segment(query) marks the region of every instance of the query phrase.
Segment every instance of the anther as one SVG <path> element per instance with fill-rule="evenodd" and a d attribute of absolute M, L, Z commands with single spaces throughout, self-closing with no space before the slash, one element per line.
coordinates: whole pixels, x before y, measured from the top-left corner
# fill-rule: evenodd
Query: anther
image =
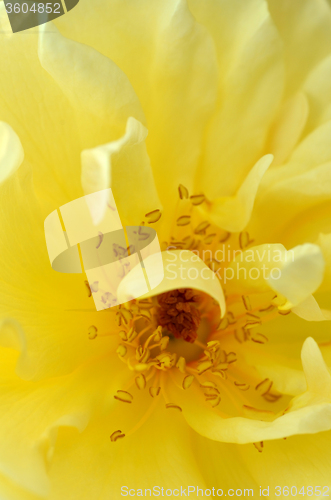
<path fill-rule="evenodd" d="M 186 375 L 188 376 L 184 377 L 182 384 L 183 389 L 186 390 L 191 386 L 194 380 L 194 376 L 192 375 Z"/>
<path fill-rule="evenodd" d="M 125 437 L 125 434 L 120 430 L 116 430 L 118 431 L 113 432 L 110 437 L 110 439 L 112 442 L 116 442 L 117 440 L 117 439 Z"/>
<path fill-rule="evenodd" d="M 114 398 L 122 402 L 128 403 L 132 403 L 133 397 L 129 392 L 121 390 L 118 390 L 117 393 L 118 394 L 114 396 Z"/>
<path fill-rule="evenodd" d="M 189 197 L 189 193 L 187 188 L 181 184 L 178 187 L 179 195 L 180 199 L 187 199 Z"/>
<path fill-rule="evenodd" d="M 97 337 L 97 333 L 98 329 L 93 325 L 91 325 L 88 330 L 88 336 L 90 340 L 92 340 L 96 338 Z"/>
<path fill-rule="evenodd" d="M 242 299 L 242 300 L 244 304 L 244 306 L 247 311 L 251 311 L 252 307 L 251 306 L 250 300 L 248 296 L 244 296 L 243 294 Z"/>
<path fill-rule="evenodd" d="M 135 379 L 136 384 L 138 388 L 138 389 L 142 390 L 145 389 L 146 385 L 146 379 L 143 373 L 140 373 Z"/>
<path fill-rule="evenodd" d="M 262 440 L 261 442 L 259 442 L 253 443 L 253 444 L 259 453 L 260 453 L 264 450 L 263 449 L 264 444 Z"/>
<path fill-rule="evenodd" d="M 124 357 L 126 355 L 127 351 L 127 349 L 125 345 L 121 344 L 120 343 L 116 351 L 116 352 L 120 357 Z"/>
<path fill-rule="evenodd" d="M 162 215 L 161 211 L 158 209 L 145 214 L 145 218 L 146 217 L 148 224 L 150 224 L 155 223 L 159 221 Z"/>
<path fill-rule="evenodd" d="M 185 226 L 189 224 L 190 224 L 191 218 L 191 216 L 187 215 L 186 215 L 179 217 L 176 222 L 178 226 Z"/>
<path fill-rule="evenodd" d="M 196 228 L 195 227 L 194 234 L 200 235 L 204 235 L 206 230 L 210 225 L 211 224 L 207 221 L 203 221 L 205 222 L 201 222 Z"/>
<path fill-rule="evenodd" d="M 190 196 L 190 200 L 192 204 L 196 206 L 202 204 L 205 200 L 205 195 L 201 194 L 202 195 L 194 195 Z"/>
<path fill-rule="evenodd" d="M 251 339 L 253 342 L 261 344 L 264 344 L 268 342 L 268 338 L 264 335 L 260 333 L 254 333 L 253 335 L 252 333 Z"/>
<path fill-rule="evenodd" d="M 182 412 L 182 408 L 179 406 L 172 403 L 167 403 L 166 406 L 167 409 L 176 409 L 180 411 L 181 412 Z"/>
<path fill-rule="evenodd" d="M 149 391 L 150 396 L 154 398 L 154 397 L 158 396 L 161 390 L 161 387 L 151 387 L 150 386 Z"/>
<path fill-rule="evenodd" d="M 92 296 L 92 292 L 91 291 L 90 286 L 87 280 L 84 280 L 84 282 L 86 286 L 88 294 L 88 297 L 91 297 Z"/>

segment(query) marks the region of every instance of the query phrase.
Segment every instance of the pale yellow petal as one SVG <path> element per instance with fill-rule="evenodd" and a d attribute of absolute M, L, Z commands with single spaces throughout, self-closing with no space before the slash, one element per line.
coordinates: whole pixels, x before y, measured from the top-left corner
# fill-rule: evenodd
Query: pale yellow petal
<path fill-rule="evenodd" d="M 174 386 L 169 383 L 168 388 L 171 398 L 175 401 L 180 399 L 184 417 L 192 428 L 204 436 L 214 440 L 244 444 L 250 442 L 257 442 L 285 437 L 297 434 L 317 433 L 331 428 L 331 376 L 325 365 L 317 344 L 311 339 L 307 339 L 302 350 L 302 361 L 308 387 L 306 392 L 295 397 L 291 402 L 290 406 L 284 414 L 269 421 L 258 420 L 241 417 L 223 418 L 221 414 L 216 410 L 211 409 L 203 400 L 202 394 L 197 387 L 191 386 L 189 396 L 186 391 L 181 392 Z M 222 412 L 222 405 L 218 410 Z"/>
<path fill-rule="evenodd" d="M 194 19 L 185 0 L 154 1 L 140 0 L 133 3 L 126 0 L 122 2 L 109 2 L 105 10 L 103 0 L 96 0 L 92 4 L 78 5 L 75 10 L 77 24 L 70 21 L 70 16 L 65 16 L 56 22 L 62 32 L 70 38 L 87 44 L 111 58 L 127 75 L 141 101 L 146 116 L 149 132 L 147 146 L 162 203 L 172 205 L 177 199 L 177 189 L 180 182 L 191 191 L 194 184 L 194 174 L 201 156 L 204 129 L 213 111 L 216 102 L 218 71 L 214 45 L 211 37 L 206 29 Z"/>
<path fill-rule="evenodd" d="M 112 337 L 106 337 L 99 341 L 91 341 L 88 337 L 88 328 L 94 324 L 100 333 L 110 333 L 115 326 L 115 315 L 96 311 L 92 298 L 88 296 L 83 274 L 64 274 L 54 271 L 48 258 L 44 232 L 44 219 L 48 213 L 42 212 L 31 183 L 31 173 L 23 164 L 17 172 L 0 186 L 0 210 L 2 229 L 2 235 L 0 241 L 0 264 L 1 270 L 0 293 L 0 320 L 9 316 L 21 324 L 21 329 L 12 345 L 21 351 L 18 367 L 19 374 L 26 379 L 57 375 L 69 372 L 91 357 L 100 354 L 114 344 Z"/>
<path fill-rule="evenodd" d="M 4 180 L 17 170 L 23 161 L 24 153 L 21 143 L 17 135 L 14 131 L 9 125 L 4 122 L 0 122 L 0 183 Z"/>
<path fill-rule="evenodd" d="M 284 43 L 284 52 L 286 64 L 287 76 L 287 91 L 289 95 L 299 89 L 303 81 L 309 73 L 321 60 L 330 54 L 331 50 L 331 40 L 330 36 L 331 26 L 331 10 L 326 0 L 318 0 L 314 3 L 309 0 L 294 0 L 290 2 L 286 0 L 268 0 L 270 12 Z"/>
<path fill-rule="evenodd" d="M 312 435 L 293 436 L 284 440 L 275 440 L 264 443 L 263 453 L 258 453 L 252 445 L 238 446 L 238 452 L 252 477 L 264 491 L 265 495 L 270 494 L 269 498 L 291 498 L 290 491 L 296 498 L 300 497 L 322 498 L 321 493 L 329 494 L 331 489 L 330 474 L 331 461 L 329 451 L 331 435 L 331 431 Z M 256 491 L 256 496 L 259 495 L 259 487 Z M 306 490 L 309 485 L 310 489 Z"/>
<path fill-rule="evenodd" d="M 265 2 L 256 1 L 231 3 L 222 1 L 205 14 L 205 18 L 215 16 L 214 20 L 207 19 L 206 23 L 213 25 L 220 32 L 217 36 L 221 41 L 225 38 L 225 47 L 230 46 L 230 51 L 233 55 L 227 62 L 230 66 L 224 70 L 221 66 L 221 86 L 217 112 L 214 116 L 207 133 L 205 153 L 199 168 L 196 185 L 207 197 L 211 201 L 223 196 L 233 196 L 255 164 L 263 154 L 269 126 L 274 121 L 281 99 L 284 80 L 281 42 L 269 13 Z M 227 49 L 220 43 L 218 51 L 226 52 L 224 58 L 228 58 Z M 234 29 L 237 34 L 236 43 L 232 49 Z M 249 10 L 249 19 L 253 18 L 250 25 L 244 15 Z M 227 24 L 224 33 L 218 24 Z M 231 15 L 235 6 L 237 11 L 233 19 Z M 201 8 L 205 9 L 205 5 L 201 4 Z"/>
<path fill-rule="evenodd" d="M 294 96 L 285 101 L 281 108 L 279 113 L 271 130 L 270 137 L 266 145 L 266 150 L 274 155 L 273 166 L 281 165 L 287 159 L 299 140 L 307 120 L 309 109 L 307 98 L 301 91 Z"/>
<path fill-rule="evenodd" d="M 42 67 L 48 72 L 68 98 L 72 106 L 83 120 L 83 124 L 87 125 L 89 120 L 94 120 L 103 122 L 113 129 L 113 133 L 121 133 L 125 126 L 128 117 L 133 116 L 144 122 L 144 115 L 138 99 L 126 75 L 117 67 L 115 63 L 92 48 L 63 37 L 54 25 L 52 32 L 46 31 L 45 25 L 40 28 L 39 43 L 39 57 Z M 91 122 L 85 130 L 91 130 Z"/>
<path fill-rule="evenodd" d="M 307 125 L 307 131 L 311 132 L 318 126 L 331 120 L 331 57 L 330 55 L 322 60 L 310 74 L 304 85 L 304 89 L 309 101 L 309 109 L 310 107 L 309 117 Z"/>
<path fill-rule="evenodd" d="M 122 410 L 123 417 L 119 428 L 127 436 L 114 442 L 110 441 L 109 436 L 114 430 L 112 416 L 93 422 L 82 435 L 61 431 L 59 437 L 50 474 L 53 487 L 50 500 L 64 497 L 69 500 L 75 500 L 78 494 L 80 500 L 121 498 L 121 491 L 136 490 L 141 488 L 143 497 L 146 489 L 155 487 L 164 488 L 163 497 L 166 489 L 186 488 L 193 484 L 203 489 L 207 487 L 195 456 L 195 449 L 192 440 L 192 433 L 179 411 L 166 409 L 162 395 L 158 396 L 159 400 L 141 394 L 140 398 L 149 403 L 146 409 L 148 413 L 141 424 L 135 407 L 136 401 Z M 138 426 L 134 433 L 129 435 L 130 427 Z M 152 412 L 148 409 L 151 405 L 155 406 Z M 190 498 L 196 498 L 196 494 L 191 493 Z M 156 489 L 160 494 L 162 498 L 161 490 Z M 147 489 L 146 495 L 150 496 Z"/>
<path fill-rule="evenodd" d="M 148 133 L 146 128 L 134 118 L 128 118 L 125 134 L 119 139 L 111 143 L 99 146 L 91 150 L 82 151 L 82 183 L 85 194 L 97 191 L 111 187 L 120 215 L 123 224 L 140 224 L 146 213 L 162 208 L 156 189 L 149 159 L 146 149 L 145 141 Z"/>
<path fill-rule="evenodd" d="M 288 309 L 301 303 L 319 288 L 323 280 L 325 265 L 323 255 L 319 247 L 309 243 L 296 247 L 286 252 L 283 260 L 279 265 L 279 275 L 271 274 L 267 277 L 267 281 L 271 288 L 287 299 L 288 303 L 283 308 Z"/>
<path fill-rule="evenodd" d="M 112 394 L 121 382 L 127 380 L 129 373 L 115 354 L 95 360 L 84 366 L 69 376 L 50 379 L 38 382 L 28 382 L 21 379 L 15 374 L 15 369 L 18 353 L 13 350 L 1 348 L 1 371 L 0 375 L 2 388 L 1 407 L 0 471 L 12 481 L 31 492 L 40 495 L 46 495 L 49 491 L 48 469 L 52 459 L 58 428 L 62 426 L 73 427 L 81 432 L 86 426 L 91 416 L 102 413 L 105 406 L 109 407 L 109 401 L 113 401 Z"/>
<path fill-rule="evenodd" d="M 273 155 L 266 155 L 257 162 L 248 174 L 234 196 L 225 196 L 214 200 L 206 210 L 202 209 L 214 224 L 227 231 L 234 232 L 240 232 L 245 228 L 250 218 L 252 212 L 256 194 L 258 190 L 261 179 L 271 164 L 273 159 Z"/>

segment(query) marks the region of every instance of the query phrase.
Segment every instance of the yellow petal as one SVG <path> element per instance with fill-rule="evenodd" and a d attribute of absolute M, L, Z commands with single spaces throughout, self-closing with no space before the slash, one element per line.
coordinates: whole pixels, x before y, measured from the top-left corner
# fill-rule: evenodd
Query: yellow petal
<path fill-rule="evenodd" d="M 217 16 L 213 21 L 208 19 L 207 23 L 218 27 L 220 42 L 225 38 L 225 47 L 230 46 L 229 50 L 232 57 L 227 54 L 220 57 L 230 66 L 221 69 L 220 98 L 217 111 L 208 130 L 205 154 L 200 166 L 197 178 L 197 187 L 212 201 L 223 196 L 233 196 L 238 189 L 253 166 L 263 154 L 267 131 L 276 116 L 283 89 L 284 79 L 281 42 L 264 1 L 251 2 L 235 4 L 236 14 L 232 17 L 233 8 L 229 2 L 222 2 L 216 7 L 212 7 L 206 17 Z M 251 23 L 249 28 L 246 24 L 245 10 L 250 11 Z M 237 29 L 236 43 L 232 47 L 234 29 Z M 224 45 L 219 44 L 218 52 L 225 51 Z M 226 26 L 223 35 L 219 24 Z M 243 28 L 242 19 L 245 19 L 245 28 Z"/>
<path fill-rule="evenodd" d="M 326 1 L 310 2 L 310 0 L 296 0 L 289 2 L 286 0 L 268 0 L 268 3 L 271 15 L 284 42 L 284 50 L 287 74 L 287 91 L 289 94 L 296 91 L 302 83 L 304 79 L 319 61 L 331 53 L 331 42 L 330 38 L 331 24 L 330 8 Z"/>
<path fill-rule="evenodd" d="M 103 412 L 106 400 L 113 401 L 112 394 L 121 382 L 127 379 L 128 373 L 116 355 L 107 355 L 84 366 L 69 376 L 50 379 L 38 382 L 29 382 L 21 380 L 15 373 L 15 366 L 18 354 L 12 350 L 1 348 L 1 371 L 0 375 L 2 388 L 1 409 L 0 469 L 3 474 L 18 485 L 38 495 L 46 495 L 49 490 L 48 466 L 51 462 L 56 440 L 58 428 L 62 426 L 72 427 L 81 432 L 86 426 L 91 416 Z"/>
<path fill-rule="evenodd" d="M 307 321 L 322 321 L 331 320 L 331 311 L 321 309 L 318 303 L 314 297 L 311 295 L 298 305 L 292 308 L 292 312 L 299 316 Z"/>
<path fill-rule="evenodd" d="M 325 432 L 315 435 L 303 435 L 290 437 L 285 440 L 275 440 L 266 442 L 262 453 L 258 453 L 252 445 L 247 445 L 238 447 L 239 460 L 247 467 L 247 471 L 267 495 L 269 489 L 269 498 L 286 498 L 289 491 L 298 498 L 304 493 L 304 498 L 312 493 L 311 498 L 318 498 L 324 491 L 327 495 L 331 488 L 329 471 L 331 466 L 329 447 L 331 432 Z M 254 492 L 256 496 L 260 493 L 258 487 Z"/>
<path fill-rule="evenodd" d="M 274 156 L 273 166 L 277 166 L 283 163 L 288 157 L 297 143 L 300 137 L 307 120 L 309 109 L 307 98 L 302 92 L 300 92 L 286 101 L 283 105 L 277 117 L 268 142 L 266 146 L 266 151 L 271 152 Z"/>
<path fill-rule="evenodd" d="M 302 302 L 318 289 L 323 280 L 323 277 L 325 265 L 323 256 L 319 247 L 316 245 L 308 244 L 298 246 L 291 250 L 286 252 L 284 256 L 284 260 L 279 264 L 279 277 L 270 274 L 266 280 L 272 289 L 283 296 L 288 300 L 288 304 L 283 308 L 286 309 L 296 306 Z"/>
<path fill-rule="evenodd" d="M 240 417 L 224 418 L 204 403 L 202 396 L 196 387 L 190 388 L 190 395 L 187 390 L 179 393 L 175 386 L 169 384 L 168 389 L 171 398 L 175 401 L 180 399 L 184 417 L 192 428 L 204 436 L 219 441 L 239 443 L 258 442 L 271 439 L 276 439 L 297 434 L 317 433 L 331 428 L 331 376 L 325 365 L 317 344 L 311 339 L 307 339 L 302 350 L 302 360 L 304 372 L 307 380 L 308 390 L 303 394 L 295 397 L 292 401 L 288 411 L 284 414 L 270 421 L 264 421 Z"/>
<path fill-rule="evenodd" d="M 17 135 L 14 131 L 9 125 L 4 122 L 0 122 L 0 182 L 4 181 L 8 177 L 20 166 L 23 160 L 24 154 L 22 146 L 20 141 Z"/>
<path fill-rule="evenodd" d="M 92 325 L 97 326 L 99 333 L 109 333 L 115 326 L 115 316 L 95 310 L 93 300 L 87 293 L 83 274 L 63 274 L 53 271 L 47 253 L 44 231 L 44 217 L 31 185 L 31 173 L 25 170 L 25 164 L 9 179 L 0 186 L 0 205 L 2 229 L 2 236 L 0 240 L 0 264 L 1 270 L 0 293 L 0 319 L 10 316 L 23 327 L 17 334 L 14 346 L 22 352 L 18 364 L 18 373 L 24 378 L 42 377 L 68 373 L 92 356 L 100 354 L 114 344 L 112 337 L 106 337 L 99 341 L 91 341 L 88 337 L 88 328 Z"/>
<path fill-rule="evenodd" d="M 146 214 L 153 210 L 162 208 L 155 186 L 149 158 L 146 151 L 145 140 L 147 136 L 147 129 L 134 118 L 128 118 L 125 134 L 119 139 L 111 143 L 97 147 L 91 150 L 82 151 L 82 184 L 86 195 L 90 193 L 111 187 L 123 224 L 140 224 Z"/>
<path fill-rule="evenodd" d="M 166 489 L 186 488 L 193 484 L 203 489 L 207 487 L 195 457 L 195 451 L 192 445 L 192 432 L 186 424 L 180 412 L 166 408 L 162 397 L 154 398 L 149 397 L 149 408 L 155 401 L 156 407 L 145 416 L 143 425 L 133 407 L 124 410 L 120 429 L 128 435 L 131 426 L 138 426 L 134 433 L 110 443 L 109 436 L 113 429 L 113 420 L 111 416 L 101 420 L 96 420 L 80 435 L 63 431 L 60 433 L 50 475 L 53 486 L 52 498 L 65 498 L 73 500 L 79 496 L 81 500 L 119 498 L 122 491 L 142 489 L 144 497 L 145 488 L 157 487 Z M 196 498 L 191 493 L 190 498 Z"/>
<path fill-rule="evenodd" d="M 115 133 L 121 133 L 125 126 L 128 117 L 133 116 L 144 122 L 144 115 L 138 99 L 126 75 L 117 67 L 115 63 L 90 47 L 75 42 L 62 36 L 54 25 L 50 33 L 44 26 L 40 28 L 39 45 L 39 56 L 42 67 L 51 75 L 83 120 L 83 124 L 87 126 L 86 130 L 90 130 L 94 119 L 102 122 L 109 127 L 113 127 Z M 88 120 L 92 121 L 88 127 Z"/>
<path fill-rule="evenodd" d="M 319 63 L 316 68 L 312 71 L 304 85 L 305 91 L 309 100 L 310 111 L 307 126 L 307 130 L 310 132 L 322 124 L 331 120 L 331 87 L 330 83 L 331 77 L 331 58 L 329 55 Z"/>
<path fill-rule="evenodd" d="M 273 159 L 273 155 L 266 155 L 259 160 L 250 171 L 235 195 L 216 199 L 212 202 L 210 207 L 206 212 L 212 222 L 227 231 L 234 232 L 242 231 L 246 227 L 251 215 L 256 195 L 261 179 L 271 164 Z"/>
<path fill-rule="evenodd" d="M 325 271 L 323 283 L 321 286 L 321 290 L 325 291 L 326 290 L 331 290 L 331 233 L 326 234 L 320 233 L 318 239 L 316 243 L 320 246 L 325 262 Z"/>

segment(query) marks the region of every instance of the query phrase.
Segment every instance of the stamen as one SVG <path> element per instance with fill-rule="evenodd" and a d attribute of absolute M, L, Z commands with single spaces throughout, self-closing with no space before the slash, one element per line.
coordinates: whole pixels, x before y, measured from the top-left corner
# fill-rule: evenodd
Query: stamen
<path fill-rule="evenodd" d="M 291 313 L 291 310 L 280 310 L 279 308 L 278 312 L 279 314 L 284 316 L 287 315 Z"/>
<path fill-rule="evenodd" d="M 261 442 L 253 443 L 253 444 L 257 450 L 257 451 L 261 453 L 263 450 L 263 448 L 264 444 L 262 440 Z"/>
<path fill-rule="evenodd" d="M 179 194 L 180 199 L 187 199 L 189 196 L 189 192 L 187 188 L 181 184 L 180 184 L 178 188 Z"/>
<path fill-rule="evenodd" d="M 192 375 L 188 375 L 183 379 L 182 386 L 184 390 L 186 390 L 191 386 L 193 382 L 195 377 Z"/>
<path fill-rule="evenodd" d="M 268 342 L 268 338 L 264 335 L 260 333 L 254 333 L 253 335 L 252 333 L 251 339 L 253 342 L 261 344 L 264 344 Z"/>
<path fill-rule="evenodd" d="M 122 390 L 118 390 L 117 393 L 118 394 L 114 396 L 114 398 L 122 402 L 128 403 L 132 403 L 133 397 L 129 392 Z"/>
<path fill-rule="evenodd" d="M 87 280 L 84 280 L 84 282 L 86 286 L 88 294 L 88 297 L 91 297 L 92 296 L 92 292 L 91 291 L 90 286 Z"/>
<path fill-rule="evenodd" d="M 158 209 L 155 210 L 150 212 L 146 214 L 145 215 L 146 218 L 149 225 L 150 224 L 155 223 L 159 221 L 162 215 L 161 211 Z"/>
<path fill-rule="evenodd" d="M 201 222 L 196 228 L 195 227 L 194 234 L 201 235 L 205 235 L 205 232 L 208 227 L 210 227 L 210 223 L 207 221 L 203 221 L 205 222 Z"/>
<path fill-rule="evenodd" d="M 181 216 L 178 218 L 177 219 L 176 224 L 177 222 L 177 226 L 185 226 L 189 224 L 190 224 L 191 218 L 191 216 L 187 215 L 183 215 L 185 216 Z"/>
<path fill-rule="evenodd" d="M 161 387 L 150 387 L 149 389 L 149 393 L 153 398 L 159 395 L 161 390 Z"/>
<path fill-rule="evenodd" d="M 179 406 L 172 403 L 167 403 L 166 406 L 167 409 L 176 409 L 180 411 L 181 412 L 182 412 L 182 408 Z"/>
<path fill-rule="evenodd" d="M 98 328 L 93 325 L 91 325 L 88 330 L 88 336 L 90 340 L 93 340 L 97 337 L 98 333 L 97 335 Z"/>
<path fill-rule="evenodd" d="M 113 432 L 110 437 L 110 439 L 112 442 L 116 442 L 117 440 L 117 439 L 125 437 L 125 433 L 124 435 L 121 430 L 116 430 L 118 431 Z"/>
<path fill-rule="evenodd" d="M 194 195 L 190 196 L 191 203 L 195 206 L 202 204 L 205 200 L 205 196 L 202 194 L 200 195 Z"/>
<path fill-rule="evenodd" d="M 145 389 L 146 385 L 146 379 L 143 373 L 140 373 L 135 379 L 136 384 L 138 388 L 138 389 L 142 390 Z"/>
<path fill-rule="evenodd" d="M 251 311 L 252 309 L 249 297 L 247 296 L 242 296 L 242 301 L 243 299 L 244 306 L 247 311 Z"/>
<path fill-rule="evenodd" d="M 216 235 L 216 233 L 215 233 L 207 235 L 203 240 L 203 243 L 206 245 L 210 245 L 213 241 Z"/>

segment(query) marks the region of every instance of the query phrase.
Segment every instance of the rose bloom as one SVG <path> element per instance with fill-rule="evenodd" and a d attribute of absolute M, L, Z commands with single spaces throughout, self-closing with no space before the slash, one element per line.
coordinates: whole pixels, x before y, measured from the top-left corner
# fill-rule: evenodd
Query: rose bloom
<path fill-rule="evenodd" d="M 134 489 L 187 487 L 244 490 L 270 487 L 270 498 L 287 497 L 286 487 L 296 486 L 301 495 L 317 496 L 330 486 L 331 366 L 330 294 L 331 272 L 331 5 L 325 0 L 81 0 L 72 11 L 51 23 L 13 35 L 1 1 L 0 175 L 1 351 L 0 499 L 9 500 L 122 498 L 121 486 Z M 156 230 L 163 252 L 165 279 L 146 296 L 112 307 L 106 295 L 105 310 L 97 312 L 85 274 L 57 273 L 52 269 L 45 244 L 44 219 L 65 203 L 111 187 L 123 225 L 144 225 Z M 134 270 L 122 280 L 128 293 L 134 279 Z"/>

